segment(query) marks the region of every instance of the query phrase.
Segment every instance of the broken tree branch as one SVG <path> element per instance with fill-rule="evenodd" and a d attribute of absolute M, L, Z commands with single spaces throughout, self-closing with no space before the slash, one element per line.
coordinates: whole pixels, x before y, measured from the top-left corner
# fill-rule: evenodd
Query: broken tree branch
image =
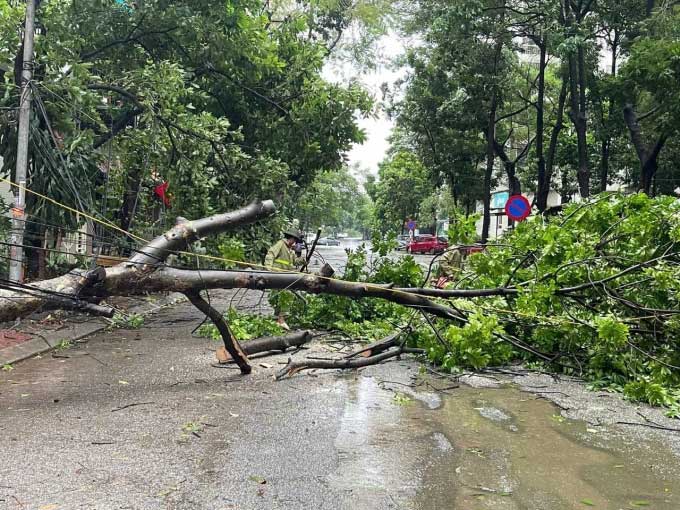
<path fill-rule="evenodd" d="M 364 347 L 346 356 L 345 359 L 354 358 L 358 356 L 365 357 L 371 357 L 381 353 L 390 348 L 399 345 L 398 340 L 403 334 L 409 332 L 406 330 L 399 330 L 382 339 L 367 345 Z"/>
<path fill-rule="evenodd" d="M 249 364 L 247 356 L 243 351 L 239 343 L 234 336 L 222 314 L 201 297 L 199 292 L 193 291 L 184 293 L 190 302 L 203 313 L 210 318 L 217 328 L 221 335 L 224 343 L 225 348 L 239 367 L 242 374 L 248 374 L 253 370 Z"/>
<path fill-rule="evenodd" d="M 133 264 L 157 264 L 166 260 L 168 256 L 174 252 L 184 250 L 191 243 L 203 237 L 220 233 L 235 227 L 253 223 L 276 212 L 274 203 L 270 200 L 255 202 L 241 209 L 227 213 L 215 215 L 197 220 L 191 221 L 182 218 L 178 218 L 177 224 L 169 231 L 153 240 L 131 258 L 129 262 Z"/>
<path fill-rule="evenodd" d="M 401 354 L 406 352 L 406 349 L 399 347 L 373 356 L 354 359 L 343 358 L 335 360 L 306 360 L 294 362 L 289 358 L 288 364 L 276 374 L 276 379 L 279 380 L 287 376 L 291 376 L 300 371 L 310 369 L 352 369 L 364 367 L 377 364 L 388 359 L 399 356 Z"/>
<path fill-rule="evenodd" d="M 451 308 L 437 303 L 419 294 L 390 288 L 384 285 L 340 280 L 318 275 L 282 272 L 263 271 L 203 270 L 199 271 L 162 267 L 150 272 L 142 272 L 136 263 L 133 267 L 123 267 L 115 266 L 107 271 L 106 294 L 119 294 L 124 289 L 125 294 L 140 294 L 146 292 L 174 291 L 181 292 L 208 289 L 227 289 L 240 288 L 258 290 L 266 290 L 270 289 L 303 291 L 315 294 L 333 294 L 356 298 L 380 298 L 412 308 L 418 309 L 449 320 L 461 321 L 462 317 Z"/>
<path fill-rule="evenodd" d="M 283 336 L 266 336 L 247 341 L 242 346 L 242 350 L 247 356 L 272 351 L 278 351 L 285 352 L 288 348 L 295 347 L 299 347 L 311 341 L 313 337 L 311 331 L 307 330 L 293 332 Z M 221 364 L 234 360 L 228 352 L 218 351 L 218 358 Z"/>

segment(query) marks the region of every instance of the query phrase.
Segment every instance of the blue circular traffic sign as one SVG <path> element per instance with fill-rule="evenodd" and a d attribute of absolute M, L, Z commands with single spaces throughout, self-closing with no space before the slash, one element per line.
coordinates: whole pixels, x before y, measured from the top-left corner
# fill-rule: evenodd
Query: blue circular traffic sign
<path fill-rule="evenodd" d="M 407 228 L 410 230 L 415 230 L 415 229 L 417 225 L 415 221 L 413 220 L 409 220 L 407 224 Z"/>
<path fill-rule="evenodd" d="M 531 206 L 528 200 L 523 195 L 512 195 L 505 204 L 505 212 L 509 219 L 516 221 L 521 221 L 527 218 L 531 212 Z"/>

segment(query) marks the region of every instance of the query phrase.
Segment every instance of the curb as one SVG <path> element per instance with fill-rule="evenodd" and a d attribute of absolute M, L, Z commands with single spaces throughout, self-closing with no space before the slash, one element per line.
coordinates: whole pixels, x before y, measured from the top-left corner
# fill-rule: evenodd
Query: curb
<path fill-rule="evenodd" d="M 45 335 L 33 333 L 36 337 L 20 344 L 0 349 L 0 366 L 14 364 L 32 357 L 52 350 L 64 340 L 77 341 L 106 329 L 111 324 L 101 317 L 91 322 L 67 324 L 62 328 Z M 185 296 L 179 293 L 172 293 L 154 303 L 145 302 L 141 304 L 130 307 L 127 312 L 146 316 L 164 308 L 186 301 Z"/>

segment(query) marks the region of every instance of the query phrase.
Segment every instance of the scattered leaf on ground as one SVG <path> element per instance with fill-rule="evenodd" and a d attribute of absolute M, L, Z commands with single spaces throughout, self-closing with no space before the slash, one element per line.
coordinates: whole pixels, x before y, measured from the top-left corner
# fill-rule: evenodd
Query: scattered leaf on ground
<path fill-rule="evenodd" d="M 265 484 L 267 483 L 266 479 L 260 476 L 255 475 L 251 475 L 248 479 L 259 484 Z"/>
<path fill-rule="evenodd" d="M 394 397 L 393 398 L 393 402 L 397 405 L 403 406 L 411 403 L 412 399 L 405 394 L 401 393 L 395 393 Z"/>

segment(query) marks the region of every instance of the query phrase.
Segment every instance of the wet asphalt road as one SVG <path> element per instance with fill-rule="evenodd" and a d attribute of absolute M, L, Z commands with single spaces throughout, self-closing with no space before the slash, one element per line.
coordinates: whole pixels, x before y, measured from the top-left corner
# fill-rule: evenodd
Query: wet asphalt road
<path fill-rule="evenodd" d="M 364 472 L 370 463 L 360 454 L 353 458 L 349 451 L 372 444 L 364 425 L 352 430 L 352 422 L 383 405 L 395 413 L 388 392 L 384 403 L 368 400 L 356 404 L 358 374 L 307 376 L 276 382 L 271 377 L 289 355 L 267 357 L 268 369 L 257 364 L 252 375 L 242 378 L 236 370 L 212 367 L 216 342 L 191 336 L 191 331 L 203 318 L 187 303 L 153 315 L 140 330 L 117 330 L 96 335 L 86 343 L 19 364 L 14 370 L 0 372 L 0 433 L 3 439 L 0 457 L 0 509 L 136 509 L 393 508 L 415 497 L 419 484 L 418 470 L 404 466 L 387 481 L 378 471 L 366 486 Z M 382 438 L 384 450 L 409 448 L 400 435 Z M 236 297 L 241 306 L 258 306 L 259 293 Z M 420 436 L 412 439 L 411 452 L 436 448 L 434 441 L 422 446 Z M 213 295 L 213 303 L 225 308 L 229 300 Z M 399 426 L 396 414 L 392 426 Z"/>
<path fill-rule="evenodd" d="M 323 262 L 328 262 L 336 270 L 336 274 L 343 274 L 346 263 L 347 257 L 345 249 L 355 249 L 363 243 L 355 241 L 343 241 L 341 246 L 321 246 L 317 247 L 316 252 L 321 256 L 314 256 L 310 264 L 310 269 L 316 272 Z M 418 264 L 426 271 L 433 257 L 432 255 L 427 255 L 416 254 L 412 255 Z M 365 245 L 367 249 L 367 263 L 370 267 L 376 255 L 371 252 L 370 247 L 370 243 L 366 242 Z M 390 254 L 390 257 L 401 257 L 407 255 L 405 251 L 395 251 Z"/>
<path fill-rule="evenodd" d="M 204 317 L 187 303 L 155 313 L 139 330 L 119 329 L 97 334 L 84 343 L 18 364 L 12 371 L 0 371 L 0 510 L 142 509 L 211 510 L 236 509 L 279 509 L 550 510 L 585 508 L 582 501 L 593 502 L 600 508 L 631 508 L 629 501 L 647 502 L 659 510 L 675 510 L 680 489 L 677 458 L 662 434 L 651 437 L 638 435 L 645 428 L 621 429 L 616 420 L 634 420 L 641 409 L 609 395 L 586 393 L 583 385 L 520 377 L 532 390 L 569 399 L 561 407 L 578 411 L 587 422 L 563 419 L 558 408 L 516 389 L 454 388 L 449 380 L 422 381 L 419 363 L 404 360 L 341 374 L 318 371 L 275 382 L 273 376 L 291 354 L 282 354 L 254 360 L 254 374 L 243 377 L 234 369 L 213 366 L 218 343 L 190 335 Z M 270 312 L 260 292 L 213 293 L 211 302 L 221 310 L 231 304 L 251 311 Z M 327 345 L 316 343 L 294 357 L 338 355 Z M 323 252 L 336 267 L 343 265 L 343 248 L 324 248 Z M 663 419 L 661 410 L 642 409 L 656 423 Z M 484 375 L 478 383 L 504 386 Z"/>

